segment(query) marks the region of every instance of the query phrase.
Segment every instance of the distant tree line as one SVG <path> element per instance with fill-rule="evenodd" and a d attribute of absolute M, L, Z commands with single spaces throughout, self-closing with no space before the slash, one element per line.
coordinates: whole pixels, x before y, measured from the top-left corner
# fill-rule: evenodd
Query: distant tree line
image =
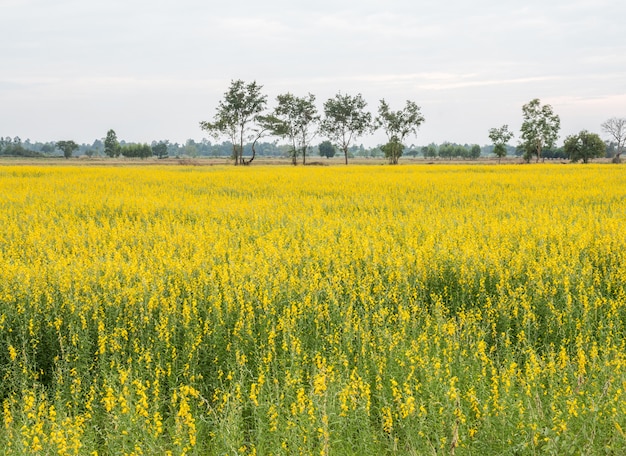
<path fill-rule="evenodd" d="M 469 144 L 462 145 L 448 142 L 444 142 L 440 146 L 433 143 L 427 146 L 421 147 L 421 154 L 426 158 L 436 158 L 452 160 L 453 159 L 478 159 L 483 153 L 483 149 L 478 145 L 467 145 Z"/>
<path fill-rule="evenodd" d="M 20 157 L 38 157 L 45 156 L 46 153 L 54 150 L 54 145 L 49 147 L 47 143 L 38 143 L 32 144 L 29 139 L 24 142 L 17 136 L 13 138 L 8 136 L 6 137 L 0 137 L 0 155 Z"/>
<path fill-rule="evenodd" d="M 337 152 L 343 153 L 346 165 L 349 158 L 358 157 L 386 158 L 390 164 L 397 164 L 400 157 L 421 155 L 426 159 L 477 159 L 482 156 L 518 156 L 526 160 L 565 159 L 586 163 L 594 158 L 607 157 L 619 164 L 626 142 L 626 118 L 610 118 L 601 125 L 602 131 L 610 138 L 603 141 L 598 134 L 584 130 L 565 139 L 561 147 L 556 146 L 561 121 L 550 105 L 542 105 L 538 98 L 522 106 L 523 121 L 517 148 L 508 143 L 515 136 L 506 125 L 488 130 L 488 135 L 493 144 L 484 146 L 445 142 L 439 145 L 432 143 L 426 146 L 405 145 L 406 138 L 415 134 L 424 120 L 418 105 L 408 99 L 404 108 L 394 112 L 383 98 L 379 102 L 378 115 L 373 116 L 365 110 L 366 104 L 361 95 L 352 96 L 339 93 L 325 102 L 323 116 L 318 113 L 314 103 L 316 96 L 297 97 L 289 93 L 278 95 L 276 107 L 271 111 L 266 110 L 267 97 L 261 93 L 262 87 L 255 82 L 247 84 L 240 80 L 233 82 L 219 103 L 213 121 L 200 121 L 200 127 L 217 139 L 226 136 L 226 140 L 214 143 L 205 138 L 199 142 L 189 139 L 183 144 L 172 143 L 168 140 L 153 141 L 149 144 L 118 141 L 116 132 L 111 128 L 104 138 L 95 140 L 92 144 L 78 144 L 71 140 L 41 143 L 14 137 L 0 137 L 0 155 L 19 157 L 47 157 L 56 156 L 69 158 L 75 155 L 137 158 L 198 157 L 230 157 L 238 164 L 249 164 L 257 156 L 290 158 L 295 166 L 300 156 L 304 165 L 307 156 L 334 157 Z M 357 138 L 381 128 L 387 136 L 387 143 L 370 148 L 355 144 Z M 315 136 L 327 136 L 317 145 L 311 144 Z M 274 137 L 274 141 L 261 141 L 267 136 Z M 288 140 L 286 144 L 278 144 L 278 139 Z"/>
<path fill-rule="evenodd" d="M 197 158 L 224 158 L 231 157 L 233 145 L 230 141 L 212 142 L 206 138 L 200 141 L 189 139 L 184 143 L 172 143 L 168 140 L 153 141 L 149 144 L 143 143 L 130 143 L 125 141 L 113 142 L 110 148 L 105 147 L 106 138 L 96 140 L 89 144 L 77 144 L 72 141 L 40 142 L 23 141 L 7 137 L 0 139 L 0 155 L 20 157 L 62 157 L 67 155 L 58 145 L 75 143 L 78 148 L 71 150 L 73 156 L 101 157 L 156 158 L 178 157 Z M 442 158 L 467 159 L 490 155 L 492 146 L 462 145 L 446 142 L 440 145 L 434 144 L 422 147 L 411 144 L 403 148 L 402 155 L 411 157 Z M 281 158 L 292 158 L 292 146 L 288 144 L 280 144 L 276 141 L 263 141 L 257 143 L 255 147 L 257 156 Z M 348 158 L 384 158 L 383 145 L 369 147 L 353 144 L 348 147 Z M 335 157 L 339 151 L 330 141 L 326 140 L 318 144 L 308 146 L 305 153 L 309 156 L 328 158 Z M 252 143 L 245 143 L 243 150 L 245 155 L 252 154 Z M 426 148 L 430 151 L 423 155 Z"/>
<path fill-rule="evenodd" d="M 172 143 L 168 140 L 152 141 L 149 145 L 119 141 L 120 149 L 118 157 L 143 157 L 139 154 L 132 151 L 141 145 L 144 151 L 144 157 L 165 158 L 229 158 L 233 154 L 231 141 L 215 142 L 205 139 L 198 141 L 189 138 L 185 143 Z M 486 145 L 482 146 L 445 142 L 440 144 L 432 143 L 426 146 L 410 145 L 403 148 L 403 156 L 431 160 L 471 160 L 483 157 L 497 156 L 494 151 L 495 145 Z M 0 138 L 0 156 L 25 157 L 64 157 L 63 151 L 57 147 L 58 142 L 46 142 L 16 141 L 15 138 Z M 255 146 L 257 156 L 279 158 L 292 158 L 290 145 L 262 141 Z M 348 147 L 348 158 L 386 158 L 381 145 L 369 147 L 359 144 Z M 331 158 L 341 153 L 330 141 L 326 140 L 307 148 L 307 156 L 312 157 Z M 93 143 L 79 144 L 77 149 L 73 152 L 73 156 L 106 157 L 103 140 L 97 139 Z M 558 159 L 565 160 L 570 159 L 563 146 L 542 150 L 542 158 L 550 160 Z M 604 141 L 604 158 L 615 158 L 618 151 L 617 141 Z M 524 149 L 506 143 L 504 156 L 523 158 Z M 244 145 L 244 155 L 252 154 L 252 144 L 248 143 Z M 146 154 L 147 150 L 146 146 L 150 147 L 150 155 Z"/>

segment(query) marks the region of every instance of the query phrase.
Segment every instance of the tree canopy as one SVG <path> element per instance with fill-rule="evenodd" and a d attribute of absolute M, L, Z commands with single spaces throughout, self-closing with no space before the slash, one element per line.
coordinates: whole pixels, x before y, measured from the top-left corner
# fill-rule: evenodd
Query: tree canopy
<path fill-rule="evenodd" d="M 597 134 L 584 130 L 576 135 L 571 135 L 566 138 L 564 142 L 564 153 L 574 162 L 581 160 L 586 164 L 591 159 L 604 156 L 606 148 L 605 144 Z"/>
<path fill-rule="evenodd" d="M 498 158 L 498 162 L 500 162 L 501 158 L 505 157 L 507 152 L 506 145 L 509 141 L 513 138 L 514 134 L 508 130 L 508 126 L 506 124 L 499 128 L 491 128 L 489 131 L 489 137 L 494 145 L 494 153 Z"/>
<path fill-rule="evenodd" d="M 330 158 L 335 156 L 336 151 L 334 146 L 330 141 L 326 140 L 324 141 L 318 145 L 319 155 L 323 157 Z"/>
<path fill-rule="evenodd" d="M 365 111 L 367 104 L 360 93 L 354 96 L 337 93 L 335 97 L 327 100 L 324 104 L 324 118 L 321 123 L 321 131 L 344 152 L 345 164 L 348 164 L 348 150 L 353 140 L 367 132 L 372 128 L 372 118 L 371 113 Z"/>
<path fill-rule="evenodd" d="M 378 110 L 378 115 L 374 121 L 374 127 L 383 129 L 388 139 L 387 145 L 383 147 L 383 151 L 391 164 L 397 164 L 405 146 L 403 144 L 406 137 L 410 134 L 416 135 L 419 127 L 425 120 L 424 116 L 420 113 L 420 107 L 413 101 L 407 100 L 404 110 L 392 111 L 385 100 L 381 98 Z"/>
<path fill-rule="evenodd" d="M 258 85 L 255 81 L 247 84 L 241 80 L 234 80 L 231 84 L 223 99 L 219 102 L 213 121 L 200 121 L 200 127 L 216 138 L 227 135 L 233 146 L 233 156 L 236 165 L 249 163 L 244 160 L 243 153 L 245 143 L 258 138 L 259 127 L 254 128 L 258 117 L 266 108 L 267 96 L 261 93 L 262 86 Z"/>
<path fill-rule="evenodd" d="M 107 156 L 112 157 L 118 157 L 121 152 L 121 147 L 117 139 L 116 132 L 111 128 L 107 133 L 106 137 L 104 141 L 104 151 Z"/>
<path fill-rule="evenodd" d="M 520 147 L 524 150 L 526 159 L 529 160 L 534 154 L 538 163 L 543 148 L 552 148 L 558 138 L 558 133 L 560 129 L 560 119 L 558 115 L 554 113 L 551 105 L 547 104 L 542 106 L 540 100 L 537 98 L 522 106 L 523 116 L 523 122 L 521 128 L 521 142 Z"/>
<path fill-rule="evenodd" d="M 272 134 L 288 139 L 292 146 L 291 150 L 292 162 L 295 166 L 297 162 L 297 157 L 301 154 L 303 158 L 303 164 L 306 164 L 306 152 L 311 140 L 315 135 L 315 126 L 320 119 L 315 104 L 315 96 L 309 93 L 306 97 L 297 97 L 289 93 L 276 96 L 278 103 L 273 112 L 273 117 L 264 119 L 269 122 Z"/>
<path fill-rule="evenodd" d="M 64 155 L 65 158 L 68 159 L 72 156 L 73 152 L 77 150 L 80 147 L 77 143 L 72 140 L 64 140 L 60 141 L 56 141 L 56 147 L 62 151 Z"/>

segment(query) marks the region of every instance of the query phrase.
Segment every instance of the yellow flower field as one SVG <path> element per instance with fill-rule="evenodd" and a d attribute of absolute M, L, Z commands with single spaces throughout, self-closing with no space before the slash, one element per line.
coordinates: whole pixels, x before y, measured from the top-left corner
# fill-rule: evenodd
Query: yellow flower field
<path fill-rule="evenodd" d="M 256 454 L 260 455 L 415 454 L 624 454 L 626 449 L 626 172 L 620 165 L 447 166 L 449 165 L 330 167 L 74 167 L 0 166 L 0 393 L 0 454 Z"/>

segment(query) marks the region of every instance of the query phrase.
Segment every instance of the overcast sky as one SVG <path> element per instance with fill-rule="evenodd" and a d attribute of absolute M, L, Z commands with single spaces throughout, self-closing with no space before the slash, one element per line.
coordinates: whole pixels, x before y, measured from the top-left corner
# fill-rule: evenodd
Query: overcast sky
<path fill-rule="evenodd" d="M 552 105 L 561 118 L 561 138 L 584 129 L 601 134 L 600 124 L 611 116 L 626 117 L 626 3 L 622 0 L 471 0 L 307 1 L 255 0 L 0 0 L 0 135 L 42 141 L 69 139 L 89 144 L 113 128 L 121 140 L 140 142 L 165 139 L 175 142 L 206 137 L 198 122 L 213 119 L 216 105 L 234 78 L 261 83 L 272 108 L 277 94 L 316 95 L 319 107 L 338 92 L 363 95 L 374 114 L 382 97 L 395 109 L 400 109 L 408 98 L 418 103 L 426 120 L 416 136 L 406 141 L 417 145 L 445 142 L 488 144 L 488 129 L 506 124 L 519 136 L 522 105 L 535 98 Z M 356 142 L 371 146 L 383 142 L 384 135 L 366 136 Z"/>

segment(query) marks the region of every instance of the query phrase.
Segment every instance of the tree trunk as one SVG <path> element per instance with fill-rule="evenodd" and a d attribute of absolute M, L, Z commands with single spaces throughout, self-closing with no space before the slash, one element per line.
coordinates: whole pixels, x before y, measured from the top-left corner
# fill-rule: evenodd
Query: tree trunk
<path fill-rule="evenodd" d="M 242 164 L 245 165 L 250 165 L 251 163 L 254 159 L 256 155 L 256 152 L 255 147 L 256 143 L 259 138 L 260 137 L 257 137 L 252 144 L 252 154 L 251 158 L 247 161 L 243 158 L 243 148 L 242 151 L 242 156 L 241 154 Z"/>
<path fill-rule="evenodd" d="M 536 162 L 538 163 L 541 157 L 541 154 L 542 146 L 540 142 L 538 145 L 537 143 L 536 154 L 537 157 Z"/>
<path fill-rule="evenodd" d="M 235 166 L 239 165 L 241 160 L 240 157 L 239 150 L 239 146 L 234 144 L 233 145 L 233 157 L 235 160 Z"/>

